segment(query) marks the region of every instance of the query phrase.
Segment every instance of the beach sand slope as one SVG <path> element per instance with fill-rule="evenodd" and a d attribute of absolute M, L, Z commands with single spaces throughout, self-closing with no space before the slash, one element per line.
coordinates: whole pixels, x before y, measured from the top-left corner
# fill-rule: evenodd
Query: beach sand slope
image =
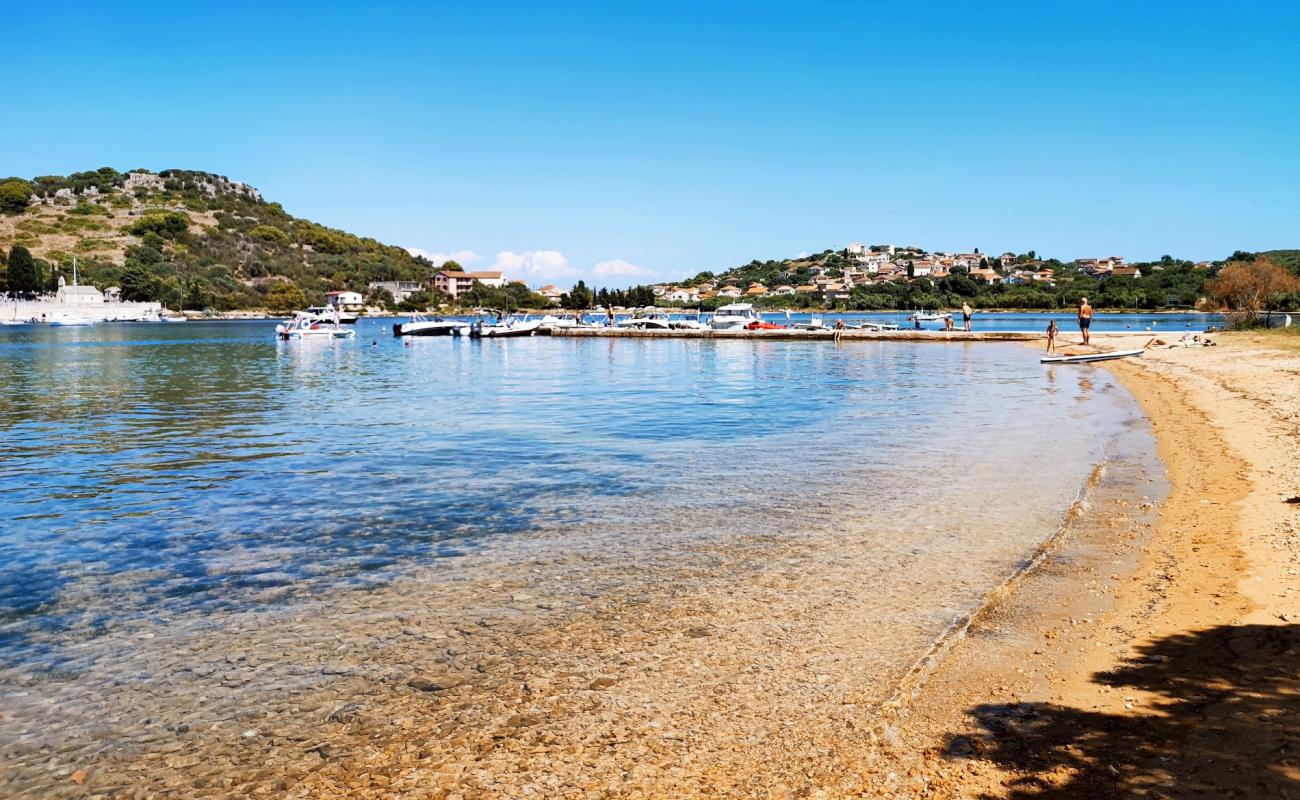
<path fill-rule="evenodd" d="M 894 771 L 908 778 L 912 797 L 1300 797 L 1300 458 L 1300 336 L 1230 334 L 1217 337 L 1216 347 L 1159 349 L 1111 366 L 1149 414 L 1171 485 L 1154 534 L 1143 538 L 1123 513 L 1114 516 L 1112 534 L 1068 543 L 974 628 L 970 637 L 955 649 L 908 711 L 894 759 Z M 1142 343 L 1107 341 L 1118 350 Z"/>

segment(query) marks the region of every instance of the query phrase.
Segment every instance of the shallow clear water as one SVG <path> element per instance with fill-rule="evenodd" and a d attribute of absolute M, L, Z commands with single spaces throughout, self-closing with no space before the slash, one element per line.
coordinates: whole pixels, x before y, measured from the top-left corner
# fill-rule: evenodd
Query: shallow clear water
<path fill-rule="evenodd" d="M 266 322 L 99 326 L 92 329 L 33 329 L 0 338 L 0 426 L 5 444 L 0 479 L 6 519 L 0 538 L 0 654 L 19 659 L 32 632 L 101 627 L 162 602 L 171 607 L 239 607 L 272 585 L 383 581 L 404 563 L 439 557 L 493 537 L 554 530 L 561 540 L 583 525 L 628 526 L 651 500 L 656 513 L 693 515 L 690 526 L 663 535 L 762 531 L 761 513 L 804 502 L 833 486 L 840 511 L 890 521 L 958 490 L 972 500 L 1039 456 L 1051 459 L 1051 472 L 1025 471 L 1017 495 L 1041 527 L 1059 515 L 1097 460 L 1115 413 L 1081 394 L 1070 373 L 1064 390 L 1025 348 L 1007 346 L 866 345 L 534 339 L 488 342 L 443 338 L 402 342 L 384 336 L 384 323 L 364 320 L 356 341 L 337 344 L 273 342 Z M 706 509 L 727 517 L 725 525 L 700 514 Z"/>
<path fill-rule="evenodd" d="M 386 321 L 362 320 L 356 341 L 279 343 L 269 322 L 0 329 L 0 663 L 0 695 L 20 680 L 22 697 L 41 696 L 41 673 L 57 676 L 61 692 L 113 683 L 115 658 L 144 647 L 138 634 L 159 619 L 175 630 L 279 612 L 303 603 L 345 617 L 348 599 L 399 585 L 443 598 L 446 613 L 476 567 L 464 557 L 490 553 L 489 564 L 529 564 L 540 582 L 574 553 L 613 565 L 607 577 L 580 587 L 588 595 L 649 593 L 666 574 L 684 591 L 683 563 L 702 581 L 726 581 L 727 558 L 688 562 L 683 554 L 794 541 L 811 551 L 853 558 L 834 569 L 870 577 L 874 589 L 853 602 L 870 623 L 871 657 L 892 676 L 1056 531 L 1098 463 L 1150 444 L 1132 400 L 1101 369 L 1040 366 L 1036 351 L 1013 344 L 938 344 L 538 338 L 486 341 L 446 338 L 395 340 Z M 0 743 L 25 737 L 15 713 Z"/>

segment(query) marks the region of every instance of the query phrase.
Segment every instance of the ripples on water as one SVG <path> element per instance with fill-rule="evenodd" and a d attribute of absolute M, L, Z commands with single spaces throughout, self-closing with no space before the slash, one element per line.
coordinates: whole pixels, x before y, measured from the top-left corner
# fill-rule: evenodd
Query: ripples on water
<path fill-rule="evenodd" d="M 1133 415 L 1103 373 L 1042 369 L 1033 352 L 1016 345 L 944 345 L 552 339 L 399 341 L 384 335 L 385 321 L 363 321 L 354 343 L 275 343 L 268 323 L 190 323 L 183 326 L 101 325 L 91 329 L 29 329 L 0 333 L 0 493 L 5 511 L 0 543 L 0 656 L 14 663 L 55 664 L 63 647 L 164 608 L 171 615 L 255 608 L 342 587 L 361 588 L 389 580 L 407 567 L 502 540 L 533 548 L 577 547 L 600 536 L 623 542 L 632 560 L 677 541 L 777 535 L 848 523 L 879 531 L 882 542 L 959 554 L 965 546 L 953 529 L 1001 541 L 977 557 L 1011 562 L 1052 530 L 1120 422 Z M 947 542 L 932 541 L 937 525 Z"/>

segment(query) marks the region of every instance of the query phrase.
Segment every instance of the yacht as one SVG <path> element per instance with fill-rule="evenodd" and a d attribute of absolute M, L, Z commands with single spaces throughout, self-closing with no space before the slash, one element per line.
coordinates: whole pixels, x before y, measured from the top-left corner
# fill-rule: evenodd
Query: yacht
<path fill-rule="evenodd" d="M 762 315 L 756 311 L 751 303 L 738 303 L 721 306 L 716 310 L 711 321 L 711 328 L 716 331 L 745 330 L 752 324 L 762 322 Z"/>

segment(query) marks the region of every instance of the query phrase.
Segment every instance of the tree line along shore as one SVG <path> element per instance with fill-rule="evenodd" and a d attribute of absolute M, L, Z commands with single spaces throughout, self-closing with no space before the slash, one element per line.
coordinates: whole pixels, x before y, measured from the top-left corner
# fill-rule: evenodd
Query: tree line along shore
<path fill-rule="evenodd" d="M 739 300 L 770 309 L 868 311 L 955 308 L 967 304 L 979 310 L 1046 311 L 1074 308 L 1085 295 L 1097 310 L 1134 311 L 1241 309 L 1251 315 L 1260 310 L 1300 310 L 1300 250 L 1236 252 L 1218 262 L 1194 262 L 1169 256 L 1102 271 L 1094 269 L 1096 258 L 1067 261 L 1026 253 L 944 255 L 913 247 L 850 245 L 842 249 L 750 263 L 721 271 L 703 270 L 683 281 L 619 289 L 588 287 L 582 280 L 570 288 L 534 287 L 507 278 L 496 285 L 477 283 L 453 296 L 436 288 L 434 274 L 461 270 L 454 261 L 437 264 L 406 249 L 295 217 L 251 187 L 219 175 L 194 170 L 127 171 L 107 167 L 69 175 L 0 179 L 0 293 L 25 297 L 54 291 L 60 277 L 70 281 L 75 257 L 81 283 L 116 290 L 122 300 L 159 302 L 171 309 L 220 312 L 260 310 L 276 313 L 323 303 L 328 291 L 354 291 L 370 309 L 403 312 L 431 309 L 570 309 L 659 306 L 710 310 Z M 398 299 L 380 285 L 400 281 L 414 287 Z"/>

